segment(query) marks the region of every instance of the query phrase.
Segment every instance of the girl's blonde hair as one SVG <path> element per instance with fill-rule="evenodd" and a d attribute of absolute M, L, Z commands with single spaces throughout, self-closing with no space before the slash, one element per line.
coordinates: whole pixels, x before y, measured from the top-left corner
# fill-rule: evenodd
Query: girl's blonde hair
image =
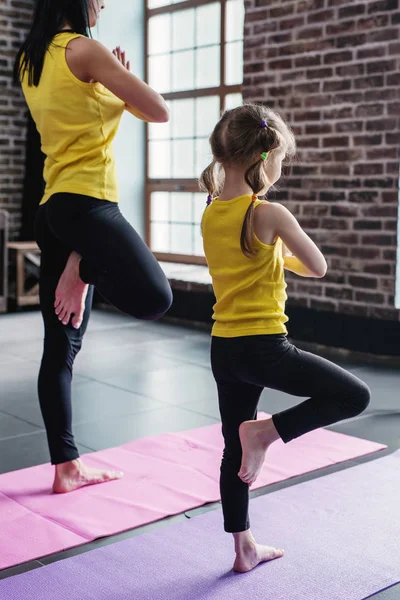
<path fill-rule="evenodd" d="M 247 167 L 245 174 L 245 180 L 256 196 L 267 187 L 269 183 L 264 166 L 264 159 L 261 155 L 278 148 L 283 149 L 287 157 L 293 156 L 297 150 L 294 135 L 290 128 L 280 115 L 273 110 L 263 105 L 246 104 L 225 112 L 216 126 L 210 138 L 213 160 L 209 166 L 203 171 L 199 181 L 201 189 L 209 194 L 210 199 L 221 194 L 225 178 L 224 167 L 230 166 Z M 241 249 L 246 256 L 251 257 L 255 254 L 253 243 L 254 239 L 254 217 L 255 205 L 252 201 L 245 216 L 241 234 Z"/>

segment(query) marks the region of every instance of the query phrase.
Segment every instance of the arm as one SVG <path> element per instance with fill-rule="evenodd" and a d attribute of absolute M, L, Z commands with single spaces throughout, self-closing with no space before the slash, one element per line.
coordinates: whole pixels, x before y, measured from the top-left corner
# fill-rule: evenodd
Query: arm
<path fill-rule="evenodd" d="M 75 58 L 71 54 L 71 60 L 79 61 L 79 68 L 85 76 L 85 80 L 99 82 L 123 101 L 130 112 L 141 119 L 150 122 L 165 122 L 169 120 L 169 111 L 163 97 L 138 78 L 128 71 L 128 65 L 124 65 L 116 54 L 111 53 L 100 43 L 95 40 L 82 37 L 74 41 Z"/>
<path fill-rule="evenodd" d="M 271 204 L 261 205 L 257 208 L 256 215 L 258 211 L 261 218 L 264 222 L 264 226 L 274 238 L 278 236 L 292 255 L 290 256 L 284 256 L 284 265 L 286 269 L 304 277 L 310 277 L 321 278 L 325 276 L 327 269 L 327 265 L 324 257 L 318 248 L 307 234 L 303 230 L 294 216 L 282 205 L 275 203 Z"/>

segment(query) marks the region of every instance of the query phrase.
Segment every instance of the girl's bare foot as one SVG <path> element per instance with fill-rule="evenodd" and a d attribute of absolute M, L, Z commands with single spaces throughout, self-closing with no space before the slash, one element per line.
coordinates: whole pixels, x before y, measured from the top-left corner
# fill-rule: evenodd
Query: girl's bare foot
<path fill-rule="evenodd" d="M 279 439 L 279 435 L 271 418 L 258 421 L 247 421 L 241 424 L 239 430 L 239 434 L 243 452 L 241 468 L 238 474 L 239 478 L 245 483 L 252 485 L 256 480 L 264 462 L 267 449 L 273 442 Z"/>
<path fill-rule="evenodd" d="M 56 471 L 53 489 L 53 493 L 67 493 L 83 487 L 111 481 L 119 479 L 123 476 L 122 472 L 103 471 L 101 470 L 87 467 L 80 458 L 66 463 L 56 465 Z"/>
<path fill-rule="evenodd" d="M 86 297 L 89 286 L 80 279 L 79 272 L 79 267 L 81 258 L 76 252 L 72 252 L 69 257 L 65 268 L 61 276 L 56 290 L 54 307 L 59 320 L 66 326 L 69 322 L 72 315 L 72 326 L 78 330 L 82 323 L 85 306 Z"/>
<path fill-rule="evenodd" d="M 263 562 L 267 562 L 284 556 L 284 550 L 257 544 L 250 531 L 246 531 L 238 534 L 233 534 L 235 539 L 235 543 L 236 559 L 233 568 L 236 572 L 245 573 L 253 569 L 259 564 Z"/>

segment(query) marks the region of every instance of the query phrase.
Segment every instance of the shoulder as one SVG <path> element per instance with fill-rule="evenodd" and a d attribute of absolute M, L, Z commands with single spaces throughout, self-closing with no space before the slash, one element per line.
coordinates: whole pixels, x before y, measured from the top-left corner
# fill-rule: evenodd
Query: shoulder
<path fill-rule="evenodd" d="M 255 220 L 261 225 L 267 224 L 274 225 L 286 220 L 292 216 L 289 210 L 281 204 L 273 202 L 262 202 L 256 207 L 255 216 Z"/>
<path fill-rule="evenodd" d="M 106 47 L 102 44 L 96 40 L 83 36 L 79 36 L 74 38 L 70 40 L 67 46 L 68 50 L 72 53 L 79 56 L 81 58 L 86 59 L 84 58 L 90 59 L 98 57 L 102 59 L 106 58 L 112 55 Z"/>

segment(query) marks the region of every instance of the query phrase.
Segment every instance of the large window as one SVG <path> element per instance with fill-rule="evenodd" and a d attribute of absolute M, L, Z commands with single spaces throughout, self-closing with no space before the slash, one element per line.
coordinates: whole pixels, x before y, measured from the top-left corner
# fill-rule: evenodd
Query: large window
<path fill-rule="evenodd" d="M 211 161 L 208 139 L 222 111 L 242 103 L 244 0 L 189 0 L 177 3 L 160 0 L 148 0 L 147 15 L 147 53 L 146 66 L 148 83 L 165 97 L 171 111 L 171 121 L 165 124 L 152 124 L 148 126 L 147 142 L 146 217 L 147 240 L 158 259 L 198 263 L 204 262 L 200 229 L 200 223 L 206 200 L 205 194 L 198 194 L 197 179 L 203 170 Z"/>

